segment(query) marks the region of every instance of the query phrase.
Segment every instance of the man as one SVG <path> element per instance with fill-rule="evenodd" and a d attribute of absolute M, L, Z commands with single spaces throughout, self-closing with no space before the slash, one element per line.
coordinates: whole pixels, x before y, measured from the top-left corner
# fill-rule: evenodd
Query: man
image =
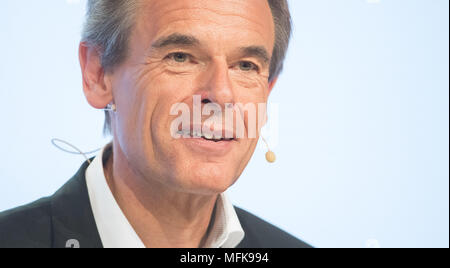
<path fill-rule="evenodd" d="M 285 0 L 207 0 L 124 0 L 120 1 L 90 0 L 79 53 L 84 93 L 90 105 L 99 109 L 110 107 L 106 112 L 105 133 L 112 133 L 112 142 L 105 147 L 98 156 L 84 163 L 76 175 L 54 195 L 0 214 L 0 247 L 159 247 L 195 248 L 272 247 L 309 247 L 305 243 L 249 213 L 232 205 L 224 192 L 238 179 L 254 152 L 258 139 L 249 135 L 251 127 L 249 112 L 233 109 L 233 115 L 242 118 L 244 135 L 239 136 L 235 126 L 229 127 L 227 119 L 213 125 L 214 135 L 204 126 L 207 120 L 203 113 L 198 121 L 188 116 L 188 126 L 174 124 L 179 117 L 177 107 L 188 107 L 190 115 L 212 104 L 220 110 L 238 104 L 265 104 L 281 70 L 291 31 L 289 11 Z M 215 113 L 215 119 L 223 119 L 223 113 Z"/>

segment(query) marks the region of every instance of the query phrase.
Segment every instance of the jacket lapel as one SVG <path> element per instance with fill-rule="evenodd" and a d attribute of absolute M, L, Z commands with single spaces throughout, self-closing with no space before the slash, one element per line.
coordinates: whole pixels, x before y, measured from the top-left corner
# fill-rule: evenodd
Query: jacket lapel
<path fill-rule="evenodd" d="M 85 172 L 89 164 L 86 160 L 76 174 L 52 196 L 51 204 L 52 212 L 52 247 L 61 248 L 70 247 L 93 248 L 99 248 L 103 247 L 101 241 L 96 225 L 92 211 L 88 194 L 85 176 Z"/>

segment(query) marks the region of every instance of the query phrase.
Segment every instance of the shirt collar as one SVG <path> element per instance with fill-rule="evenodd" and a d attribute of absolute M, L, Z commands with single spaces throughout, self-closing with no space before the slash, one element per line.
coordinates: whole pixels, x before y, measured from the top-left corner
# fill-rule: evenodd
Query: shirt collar
<path fill-rule="evenodd" d="M 106 181 L 103 166 L 103 154 L 108 145 L 102 149 L 89 166 L 86 171 L 86 180 L 90 202 L 97 227 L 102 243 L 105 248 L 144 248 L 144 245 L 121 210 L 114 197 Z M 234 248 L 241 242 L 244 237 L 244 232 L 238 218 L 235 210 L 226 193 L 221 193 L 218 197 L 215 208 L 215 214 L 211 228 L 205 241 L 204 247 L 209 248 Z"/>

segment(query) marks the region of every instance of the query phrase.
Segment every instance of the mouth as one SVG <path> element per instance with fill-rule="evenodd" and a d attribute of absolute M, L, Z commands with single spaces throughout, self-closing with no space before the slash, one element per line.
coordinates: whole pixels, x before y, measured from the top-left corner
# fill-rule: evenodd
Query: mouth
<path fill-rule="evenodd" d="M 178 140 L 188 147 L 191 152 L 199 153 L 196 155 L 203 157 L 223 157 L 228 155 L 232 150 L 238 146 L 238 139 L 232 138 L 226 138 L 234 135 L 228 135 L 232 132 L 227 132 L 227 135 L 215 135 L 212 133 L 205 133 L 187 130 L 180 130 L 175 133 L 182 135 Z"/>
<path fill-rule="evenodd" d="M 205 133 L 187 130 L 180 130 L 176 133 L 179 134 L 184 138 L 192 138 L 203 139 L 207 141 L 216 142 L 221 142 L 225 141 L 226 142 L 233 141 L 236 139 L 234 138 L 226 138 L 221 135 L 216 135 L 212 133 Z"/>

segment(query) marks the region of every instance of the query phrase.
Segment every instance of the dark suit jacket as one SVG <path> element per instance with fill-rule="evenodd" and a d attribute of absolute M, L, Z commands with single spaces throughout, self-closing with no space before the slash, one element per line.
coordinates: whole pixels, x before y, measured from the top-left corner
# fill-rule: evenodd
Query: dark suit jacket
<path fill-rule="evenodd" d="M 78 242 L 81 248 L 102 248 L 102 243 L 95 222 L 90 204 L 85 177 L 85 172 L 88 166 L 87 160 L 74 176 L 52 196 L 40 199 L 30 204 L 0 213 L 0 248 L 20 247 L 31 248 L 63 248 L 67 246 L 67 242 L 74 239 Z M 235 207 L 240 222 L 245 232 L 245 237 L 237 248 L 278 248 L 282 247 L 297 248 L 306 248 L 310 246 L 274 226 L 251 214 L 239 208 Z"/>

